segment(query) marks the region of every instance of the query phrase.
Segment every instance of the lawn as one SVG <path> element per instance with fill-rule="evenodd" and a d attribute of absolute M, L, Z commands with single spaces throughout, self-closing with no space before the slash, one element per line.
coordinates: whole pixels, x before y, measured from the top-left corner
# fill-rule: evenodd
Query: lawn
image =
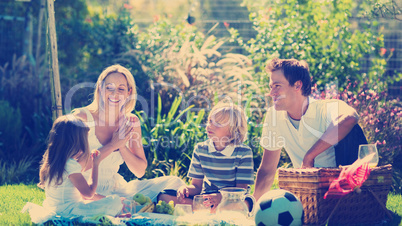
<path fill-rule="evenodd" d="M 30 202 L 35 203 L 41 205 L 45 197 L 44 191 L 40 189 L 35 185 L 27 185 L 22 184 L 18 185 L 10 185 L 0 186 L 0 225 L 33 225 L 30 220 L 28 213 L 21 213 L 21 211 L 26 202 Z M 390 194 L 388 197 L 387 208 L 395 213 L 394 216 L 394 221 L 385 225 L 401 225 L 402 207 L 402 195 L 398 195 Z"/>

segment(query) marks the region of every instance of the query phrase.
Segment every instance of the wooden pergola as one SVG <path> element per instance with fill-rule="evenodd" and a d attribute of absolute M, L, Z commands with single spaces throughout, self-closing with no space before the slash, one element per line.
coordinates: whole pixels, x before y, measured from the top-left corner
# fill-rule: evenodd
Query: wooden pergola
<path fill-rule="evenodd" d="M 47 4 L 48 19 L 48 23 L 47 23 L 49 35 L 50 51 L 50 58 L 51 64 L 49 67 L 50 76 L 49 74 L 50 82 L 51 94 L 52 108 L 52 117 L 53 121 L 58 117 L 63 114 L 60 79 L 59 74 L 58 56 L 57 45 L 57 40 L 55 23 L 55 19 L 54 0 L 40 0 L 41 7 L 40 11 L 39 22 L 39 27 L 41 27 L 42 21 L 43 10 Z M 24 18 L 19 17 L 5 16 L 0 16 L 1 19 L 17 20 L 24 21 Z M 21 2 L 31 2 L 31 0 L 14 0 Z M 39 41 L 42 32 L 38 31 Z M 36 54 L 36 58 L 38 58 L 38 51 Z M 31 51 L 28 47 L 27 51 Z M 28 55 L 32 55 L 32 51 Z"/>
<path fill-rule="evenodd" d="M 48 9 L 48 21 L 50 41 L 51 59 L 52 62 L 51 67 L 50 83 L 52 94 L 52 115 L 53 121 L 58 117 L 62 115 L 62 103 L 61 90 L 59 72 L 58 59 L 57 44 L 57 40 L 55 23 L 54 0 L 46 0 Z M 42 4 L 43 2 L 45 0 L 42 0 Z"/>

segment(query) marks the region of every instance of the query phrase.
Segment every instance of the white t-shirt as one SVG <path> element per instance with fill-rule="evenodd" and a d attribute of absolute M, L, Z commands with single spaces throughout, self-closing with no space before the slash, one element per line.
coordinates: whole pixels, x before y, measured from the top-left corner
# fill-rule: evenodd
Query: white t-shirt
<path fill-rule="evenodd" d="M 263 129 L 260 144 L 264 149 L 272 151 L 284 148 L 288 154 L 292 162 L 294 168 L 300 168 L 304 157 L 307 152 L 321 137 L 331 123 L 336 121 L 341 112 L 347 112 L 354 111 L 358 118 L 356 111 L 344 102 L 336 99 L 324 100 L 316 100 L 309 98 L 309 104 L 306 112 L 301 118 L 298 130 L 293 126 L 286 111 L 276 111 L 274 107 L 270 107 L 267 112 L 263 126 Z M 334 146 L 333 145 L 315 158 L 314 165 L 316 167 L 336 167 L 335 154 Z"/>

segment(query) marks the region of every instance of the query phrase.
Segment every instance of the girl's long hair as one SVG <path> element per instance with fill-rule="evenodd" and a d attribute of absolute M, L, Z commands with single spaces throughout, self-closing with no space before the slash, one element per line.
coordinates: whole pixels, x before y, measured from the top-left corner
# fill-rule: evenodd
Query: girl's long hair
<path fill-rule="evenodd" d="M 63 181 L 63 174 L 65 170 L 66 163 L 68 159 L 74 156 L 80 161 L 88 161 L 90 154 L 88 139 L 88 134 L 89 128 L 81 119 L 73 115 L 64 115 L 66 116 L 61 116 L 54 121 L 53 126 L 49 134 L 48 141 L 48 146 L 41 162 L 40 175 L 40 184 L 45 186 L 55 180 L 55 185 L 60 185 Z"/>

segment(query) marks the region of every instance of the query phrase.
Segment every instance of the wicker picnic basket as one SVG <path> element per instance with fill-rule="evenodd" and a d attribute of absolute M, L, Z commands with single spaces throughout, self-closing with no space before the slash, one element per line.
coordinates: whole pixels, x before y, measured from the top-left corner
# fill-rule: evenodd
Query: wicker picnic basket
<path fill-rule="evenodd" d="M 323 199 L 324 195 L 328 190 L 330 183 L 339 176 L 341 169 L 335 168 L 294 169 L 278 168 L 279 187 L 289 191 L 296 195 L 302 202 L 304 211 L 304 225 L 321 225 L 325 224 L 336 225 L 342 224 L 347 225 L 372 223 L 379 222 L 386 218 L 384 214 L 390 215 L 385 206 L 392 181 L 392 165 L 383 166 L 372 168 L 370 175 L 367 180 L 362 184 L 361 193 L 353 192 L 339 199 L 333 198 Z"/>

